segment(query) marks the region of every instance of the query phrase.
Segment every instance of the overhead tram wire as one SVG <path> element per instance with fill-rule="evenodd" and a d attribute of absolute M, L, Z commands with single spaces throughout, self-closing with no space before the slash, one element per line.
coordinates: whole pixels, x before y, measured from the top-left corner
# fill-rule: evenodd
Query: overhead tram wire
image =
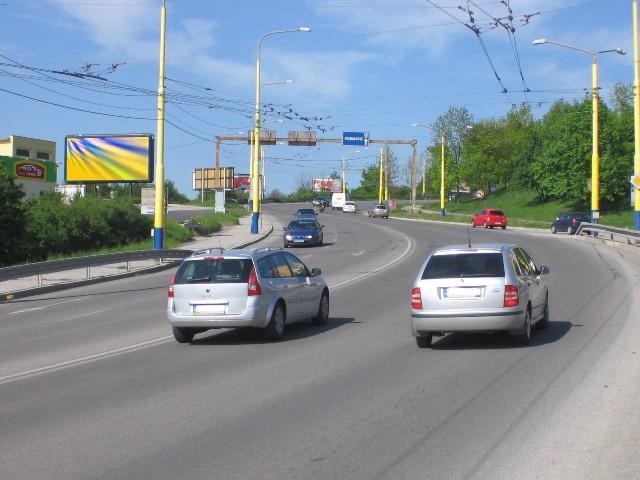
<path fill-rule="evenodd" d="M 466 0 L 473 5 L 490 18 L 492 18 L 496 25 L 502 27 L 507 32 L 514 57 L 520 76 L 523 88 L 523 94 L 526 104 L 528 101 L 527 93 L 529 90 L 523 72 L 515 33 L 516 29 L 513 25 L 513 12 L 510 6 L 510 0 L 502 0 L 501 3 L 507 8 L 508 14 L 506 18 L 510 23 L 505 23 L 505 19 L 494 17 L 473 0 Z M 539 12 L 530 15 L 526 15 L 527 19 L 539 13 Z"/>
<path fill-rule="evenodd" d="M 506 94 L 507 98 L 513 103 L 508 95 L 508 91 L 502 82 L 501 78 L 498 74 L 484 43 L 480 35 L 480 30 L 477 26 L 473 25 L 474 21 L 473 17 L 470 14 L 472 25 L 470 25 L 456 17 L 456 16 L 447 11 L 443 8 L 435 3 L 431 0 L 425 0 L 443 13 L 450 17 L 473 32 L 481 46 L 487 60 L 498 82 L 502 89 L 502 93 Z"/>

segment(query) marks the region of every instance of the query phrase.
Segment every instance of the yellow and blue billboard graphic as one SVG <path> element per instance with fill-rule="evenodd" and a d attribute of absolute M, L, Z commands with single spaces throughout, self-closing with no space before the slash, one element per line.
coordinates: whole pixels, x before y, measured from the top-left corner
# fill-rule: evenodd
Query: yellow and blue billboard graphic
<path fill-rule="evenodd" d="M 70 183 L 90 183 L 97 182 L 120 183 L 130 183 L 134 182 L 147 183 L 153 182 L 153 142 L 153 136 L 149 134 L 140 134 L 136 135 L 89 135 L 67 136 L 65 140 L 65 182 Z"/>

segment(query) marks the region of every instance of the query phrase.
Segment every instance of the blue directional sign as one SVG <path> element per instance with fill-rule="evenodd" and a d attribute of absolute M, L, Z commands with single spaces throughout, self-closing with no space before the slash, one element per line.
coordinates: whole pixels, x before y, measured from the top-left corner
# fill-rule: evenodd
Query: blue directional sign
<path fill-rule="evenodd" d="M 364 132 L 343 132 L 343 140 L 342 144 L 345 145 L 363 146 L 367 146 L 369 142 L 368 134 Z"/>

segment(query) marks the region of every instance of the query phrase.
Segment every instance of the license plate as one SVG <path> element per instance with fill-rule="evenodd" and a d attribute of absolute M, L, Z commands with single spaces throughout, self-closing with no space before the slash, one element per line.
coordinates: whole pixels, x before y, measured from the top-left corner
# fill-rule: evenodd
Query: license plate
<path fill-rule="evenodd" d="M 296 243 L 304 243 L 304 240 L 302 239 L 294 239 L 293 242 Z"/>
<path fill-rule="evenodd" d="M 226 309 L 226 305 L 222 304 L 199 304 L 197 305 L 193 305 L 193 314 L 224 314 Z"/>
<path fill-rule="evenodd" d="M 445 290 L 445 298 L 480 298 L 482 295 L 482 287 L 450 287 Z"/>

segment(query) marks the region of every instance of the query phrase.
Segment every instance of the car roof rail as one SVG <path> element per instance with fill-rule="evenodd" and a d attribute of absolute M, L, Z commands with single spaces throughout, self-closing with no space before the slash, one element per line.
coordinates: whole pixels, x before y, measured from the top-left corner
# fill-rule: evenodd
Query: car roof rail
<path fill-rule="evenodd" d="M 224 248 L 220 247 L 215 247 L 213 248 L 209 248 L 201 250 L 194 251 L 191 255 L 192 256 L 204 255 L 214 253 L 218 253 L 222 254 L 224 252 Z"/>

